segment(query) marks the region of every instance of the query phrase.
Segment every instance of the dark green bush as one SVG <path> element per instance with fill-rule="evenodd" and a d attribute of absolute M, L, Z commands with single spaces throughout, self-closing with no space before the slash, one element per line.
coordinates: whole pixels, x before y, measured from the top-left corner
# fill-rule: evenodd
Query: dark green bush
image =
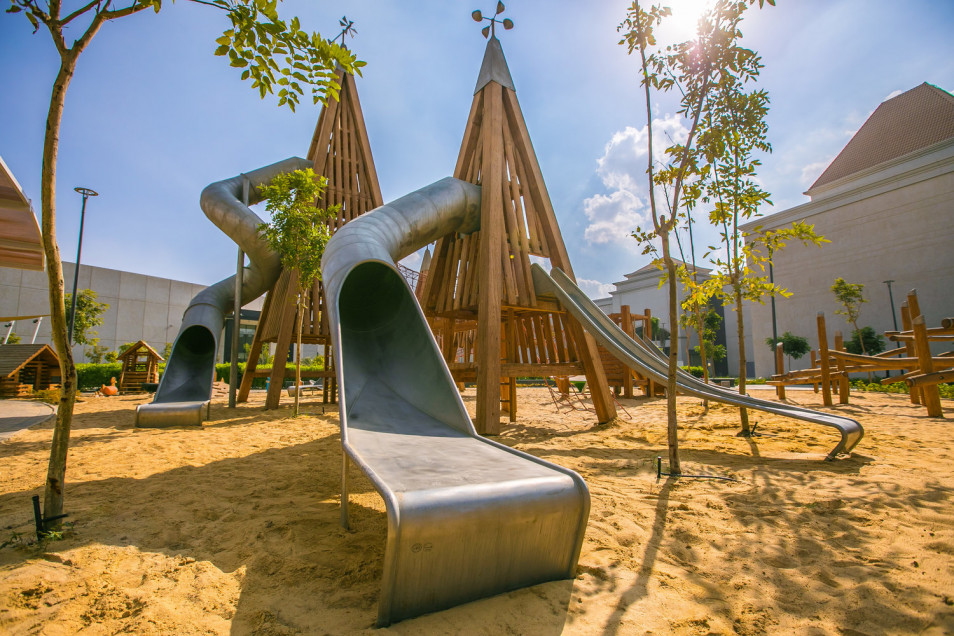
<path fill-rule="evenodd" d="M 704 377 L 704 371 L 702 366 L 682 366 L 681 369 L 697 378 L 701 378 Z"/>
<path fill-rule="evenodd" d="M 231 367 L 231 363 L 217 364 L 215 373 L 217 381 L 229 382 Z M 325 370 L 323 364 L 318 364 L 314 365 L 302 365 L 302 371 L 303 375 L 307 372 L 316 372 Z M 268 377 L 258 377 L 253 380 L 252 388 L 259 389 L 265 389 Z M 246 363 L 242 362 L 238 363 L 239 381 L 246 371 Z M 295 366 L 293 363 L 286 364 L 286 374 L 290 373 L 293 377 Z M 270 367 L 257 366 L 256 371 L 270 371 Z M 293 378 L 286 378 L 285 383 L 293 383 Z"/>
<path fill-rule="evenodd" d="M 110 384 L 110 378 L 115 377 L 118 383 L 121 373 L 122 367 L 121 363 L 104 363 L 100 364 L 92 363 L 84 363 L 76 364 L 78 379 L 78 387 L 82 390 L 94 390 L 99 389 L 102 385 L 106 385 Z"/>

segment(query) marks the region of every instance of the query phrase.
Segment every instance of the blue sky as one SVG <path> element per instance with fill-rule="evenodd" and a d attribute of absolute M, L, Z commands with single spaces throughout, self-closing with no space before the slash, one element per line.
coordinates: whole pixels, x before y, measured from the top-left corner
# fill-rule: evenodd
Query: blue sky
<path fill-rule="evenodd" d="M 72 189 L 79 184 L 101 192 L 87 206 L 83 263 L 206 284 L 234 273 L 235 245 L 202 215 L 197 202 L 204 185 L 307 151 L 319 111 L 304 100 L 297 113 L 276 107 L 274 99 L 261 100 L 224 60 L 211 54 L 226 22 L 218 10 L 180 0 L 156 14 L 146 12 L 105 25 L 82 56 L 68 93 L 62 127 L 58 179 L 58 235 L 64 260 L 74 261 L 81 199 Z M 592 295 L 604 295 L 608 285 L 649 262 L 627 232 L 645 219 L 644 109 L 635 60 L 618 44 L 617 24 L 625 17 L 626 1 L 510 0 L 506 13 L 517 27 L 499 35 L 577 276 Z M 763 56 L 762 84 L 770 93 L 769 137 L 775 152 L 765 157 L 760 177 L 779 210 L 808 201 L 802 193 L 883 99 L 926 81 L 954 91 L 954 3 L 935 0 L 778 0 L 778 7 L 750 11 L 743 25 L 744 42 Z M 385 201 L 392 200 L 452 173 L 485 44 L 469 13 L 476 8 L 492 13 L 494 2 L 434 0 L 410 3 L 393 0 L 355 0 L 347 3 L 286 0 L 279 8 L 283 17 L 299 16 L 304 27 L 333 36 L 342 13 L 355 21 L 359 35 L 348 43 L 368 65 L 357 83 Z M 58 60 L 48 33 L 33 30 L 21 15 L 0 14 L 0 153 L 39 210 L 40 167 L 45 119 Z M 673 41 L 691 36 L 690 18 L 702 0 L 672 0 L 674 21 L 661 38 Z M 663 127 L 678 133 L 673 98 L 658 95 L 652 106 Z"/>

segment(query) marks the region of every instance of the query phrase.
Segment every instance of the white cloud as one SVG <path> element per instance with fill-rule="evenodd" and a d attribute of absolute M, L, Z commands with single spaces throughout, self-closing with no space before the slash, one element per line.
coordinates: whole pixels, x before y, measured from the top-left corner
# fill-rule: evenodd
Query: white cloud
<path fill-rule="evenodd" d="M 649 224 L 647 205 L 648 187 L 646 172 L 648 149 L 647 145 L 648 131 L 647 126 L 640 129 L 629 127 L 615 133 L 605 147 L 604 154 L 597 162 L 597 174 L 605 187 L 609 190 L 608 194 L 596 194 L 584 200 L 584 211 L 589 222 L 584 234 L 585 241 L 592 244 L 618 243 L 634 248 L 638 246 L 629 236 L 637 226 Z M 664 162 L 666 148 L 686 140 L 688 131 L 676 115 L 653 120 L 653 152 L 656 162 Z"/>
<path fill-rule="evenodd" d="M 587 279 L 578 279 L 577 282 L 578 287 L 590 298 L 604 298 L 609 296 L 611 292 L 615 290 L 615 286 L 613 284 L 603 283 L 595 280 Z"/>
<path fill-rule="evenodd" d="M 824 161 L 814 162 L 804 166 L 801 171 L 800 182 L 801 186 L 806 188 L 812 184 L 822 173 L 831 162 L 831 158 Z"/>
<path fill-rule="evenodd" d="M 886 101 L 895 97 L 905 92 L 904 90 L 897 90 L 893 91 L 885 97 L 882 101 Z"/>

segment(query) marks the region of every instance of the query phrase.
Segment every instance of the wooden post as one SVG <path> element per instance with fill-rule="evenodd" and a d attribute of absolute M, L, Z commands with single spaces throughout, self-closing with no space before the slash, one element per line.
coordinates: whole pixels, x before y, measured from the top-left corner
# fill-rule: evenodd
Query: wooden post
<path fill-rule="evenodd" d="M 776 345 L 775 357 L 776 367 L 776 374 L 781 375 L 785 374 L 784 365 L 784 358 L 783 343 L 779 342 Z M 777 396 L 781 401 L 786 399 L 785 387 L 781 384 L 777 386 Z"/>
<path fill-rule="evenodd" d="M 632 370 L 623 364 L 623 377 L 622 384 L 623 394 L 625 398 L 633 398 L 633 381 Z M 628 305 L 621 305 L 621 328 L 629 336 L 633 336 L 633 319 Z"/>
<path fill-rule="evenodd" d="M 510 362 L 517 362 L 516 357 L 516 336 L 515 315 L 513 310 L 508 311 L 506 326 L 505 350 L 506 360 Z M 508 378 L 508 392 L 509 418 L 510 422 L 515 422 L 517 418 L 517 378 L 513 376 Z"/>
<path fill-rule="evenodd" d="M 837 359 L 836 364 L 840 374 L 838 381 L 839 389 L 839 400 L 840 404 L 849 404 L 849 399 L 850 386 L 847 374 L 845 371 L 845 362 L 841 359 Z M 836 330 L 834 338 L 834 347 L 836 351 L 843 351 L 845 350 L 842 332 Z"/>
<path fill-rule="evenodd" d="M 816 368 L 817 360 L 817 354 L 815 350 L 810 350 L 810 361 L 812 369 Z M 819 392 L 819 383 L 813 381 L 813 389 L 816 394 Z"/>
<path fill-rule="evenodd" d="M 907 300 L 901 304 L 902 329 L 905 331 L 912 331 L 913 327 L 912 322 L 912 315 Z M 909 387 L 910 402 L 915 405 L 920 405 L 922 402 L 921 398 L 922 392 L 920 387 Z M 904 342 L 905 356 L 909 358 L 916 358 L 915 347 L 913 340 L 906 339 Z M 904 373 L 916 370 L 912 368 L 905 368 Z"/>
<path fill-rule="evenodd" d="M 919 374 L 932 374 L 934 370 L 929 341 L 927 336 L 924 315 L 918 315 L 913 320 L 914 341 L 919 363 Z M 922 394 L 929 417 L 943 417 L 942 409 L 937 384 L 922 385 Z"/>
<path fill-rule="evenodd" d="M 477 348 L 480 358 L 477 362 L 477 396 L 475 428 L 480 435 L 495 435 L 500 433 L 500 394 L 501 294 L 502 268 L 501 259 L 502 237 L 502 215 L 498 212 L 502 209 L 503 145 L 503 88 L 497 82 L 490 82 L 482 89 L 485 106 L 482 130 L 481 205 L 481 222 L 479 246 L 478 288 L 480 292 L 478 301 Z"/>
<path fill-rule="evenodd" d="M 821 383 L 823 399 L 823 404 L 828 407 L 833 405 L 831 386 L 830 365 L 825 317 L 823 312 L 817 313 L 817 328 L 819 345 L 818 349 L 821 372 Z"/>

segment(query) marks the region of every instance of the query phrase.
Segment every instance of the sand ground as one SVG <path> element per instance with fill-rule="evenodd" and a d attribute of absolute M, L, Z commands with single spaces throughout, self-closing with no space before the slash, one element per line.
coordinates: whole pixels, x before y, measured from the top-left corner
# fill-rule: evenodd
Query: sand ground
<path fill-rule="evenodd" d="M 831 430 L 753 411 L 764 437 L 737 438 L 737 410 L 715 404 L 705 417 L 698 399 L 679 398 L 683 472 L 719 474 L 738 481 L 656 479 L 654 460 L 665 452 L 665 400 L 622 400 L 630 417 L 599 427 L 588 413 L 555 408 L 546 389 L 521 389 L 518 420 L 499 437 L 502 442 L 580 472 L 591 490 L 592 508 L 577 577 L 517 591 L 393 625 L 379 632 L 402 634 L 767 634 L 954 634 L 954 436 L 949 419 L 930 419 L 904 396 L 852 393 L 851 404 L 831 409 L 862 421 L 868 433 L 851 457 L 833 462 L 821 461 L 838 440 Z M 351 532 L 338 526 L 340 454 L 337 413 L 306 399 L 303 417 L 292 418 L 289 408 L 265 412 L 261 396 L 235 410 L 213 403 L 212 420 L 200 429 L 140 430 L 133 428 L 134 407 L 146 397 L 95 398 L 78 404 L 71 443 L 66 504 L 72 526 L 63 539 L 24 546 L 15 537 L 29 538 L 32 524 L 31 495 L 41 494 L 53 424 L 21 432 L 0 444 L 0 542 L 13 541 L 0 550 L 0 632 L 15 634 L 344 634 L 373 632 L 386 529 L 383 503 L 363 475 L 353 480 Z M 821 398 L 810 391 L 789 391 L 790 402 L 819 407 Z M 464 397 L 473 409 L 473 388 Z"/>

